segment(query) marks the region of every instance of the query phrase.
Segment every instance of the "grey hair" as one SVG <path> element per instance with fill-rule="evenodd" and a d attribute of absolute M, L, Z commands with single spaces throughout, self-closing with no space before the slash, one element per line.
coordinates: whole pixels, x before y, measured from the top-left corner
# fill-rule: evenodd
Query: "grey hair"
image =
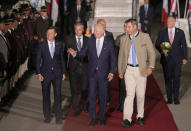
<path fill-rule="evenodd" d="M 76 23 L 75 23 L 74 27 L 78 26 L 82 26 L 84 29 L 84 27 L 83 23 L 79 22 L 78 22 Z"/>
<path fill-rule="evenodd" d="M 94 28 L 96 27 L 100 27 L 104 30 L 102 31 L 106 30 L 104 29 L 104 25 L 102 24 L 98 24 L 100 23 L 96 24 L 95 23 Z"/>

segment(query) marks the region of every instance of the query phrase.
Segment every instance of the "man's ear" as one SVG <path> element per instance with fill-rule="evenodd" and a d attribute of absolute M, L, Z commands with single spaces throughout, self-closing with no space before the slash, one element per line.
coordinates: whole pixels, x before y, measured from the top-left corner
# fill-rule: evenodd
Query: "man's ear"
<path fill-rule="evenodd" d="M 57 35 L 57 33 L 55 33 L 55 38 Z"/>

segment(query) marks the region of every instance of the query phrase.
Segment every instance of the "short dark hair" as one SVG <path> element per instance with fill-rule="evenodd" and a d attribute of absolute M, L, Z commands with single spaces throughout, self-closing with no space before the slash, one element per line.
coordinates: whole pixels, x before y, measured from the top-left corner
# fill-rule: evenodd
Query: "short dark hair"
<path fill-rule="evenodd" d="M 54 26 L 50 26 L 47 30 L 48 33 L 48 29 L 49 30 L 53 29 L 56 34 L 57 32 L 57 28 Z"/>
<path fill-rule="evenodd" d="M 172 12 L 171 11 L 168 15 L 168 17 L 172 17 L 172 18 L 176 19 L 176 14 Z"/>
<path fill-rule="evenodd" d="M 138 28 L 138 24 L 136 19 L 131 18 L 129 19 L 124 22 L 126 24 L 130 22 L 132 25 L 136 25 Z"/>

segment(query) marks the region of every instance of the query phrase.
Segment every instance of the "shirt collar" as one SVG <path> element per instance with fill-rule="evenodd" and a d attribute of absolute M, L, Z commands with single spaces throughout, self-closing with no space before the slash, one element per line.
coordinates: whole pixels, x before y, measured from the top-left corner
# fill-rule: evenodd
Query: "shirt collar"
<path fill-rule="evenodd" d="M 130 38 L 131 40 L 133 36 L 135 37 L 134 38 L 138 36 L 139 32 L 138 30 L 134 35 L 130 35 L 129 34 Z"/>
<path fill-rule="evenodd" d="M 83 37 L 84 36 L 77 37 L 79 36 L 75 36 L 78 41 L 78 38 L 81 38 L 82 41 Z"/>
<path fill-rule="evenodd" d="M 105 38 L 104 37 L 103 35 L 100 39 L 96 39 L 101 41 Z"/>
<path fill-rule="evenodd" d="M 55 40 L 52 42 L 51 42 L 48 40 L 47 39 L 48 43 L 49 44 L 53 43 L 55 46 Z"/>
<path fill-rule="evenodd" d="M 170 29 L 172 29 L 172 31 L 175 31 L 175 27 L 173 27 L 173 28 L 168 28 L 168 31 L 170 31 Z"/>

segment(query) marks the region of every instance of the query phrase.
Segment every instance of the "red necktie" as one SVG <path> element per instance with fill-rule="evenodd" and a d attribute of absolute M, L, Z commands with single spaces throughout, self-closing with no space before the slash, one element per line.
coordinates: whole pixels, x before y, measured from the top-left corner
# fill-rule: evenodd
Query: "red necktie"
<path fill-rule="evenodd" d="M 169 38 L 171 45 L 173 42 L 173 36 L 172 29 L 170 29 L 170 33 Z"/>

